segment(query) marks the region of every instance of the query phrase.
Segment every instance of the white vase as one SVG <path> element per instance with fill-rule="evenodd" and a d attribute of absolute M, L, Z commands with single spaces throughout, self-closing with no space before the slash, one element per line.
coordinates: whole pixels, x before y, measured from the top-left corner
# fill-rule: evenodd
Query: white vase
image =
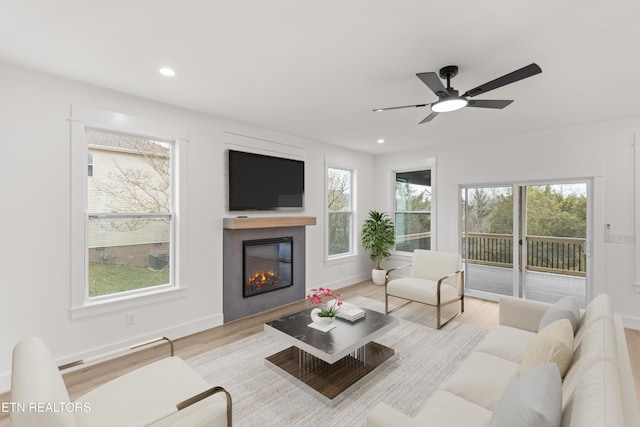
<path fill-rule="evenodd" d="M 373 269 L 372 272 L 372 280 L 374 284 L 379 285 L 385 285 L 386 270 L 384 269 L 379 270 L 377 269 Z"/>
<path fill-rule="evenodd" d="M 314 323 L 322 327 L 327 327 L 331 325 L 334 321 L 336 317 L 322 317 L 318 314 L 322 311 L 318 308 L 314 308 L 311 312 L 311 318 Z"/>

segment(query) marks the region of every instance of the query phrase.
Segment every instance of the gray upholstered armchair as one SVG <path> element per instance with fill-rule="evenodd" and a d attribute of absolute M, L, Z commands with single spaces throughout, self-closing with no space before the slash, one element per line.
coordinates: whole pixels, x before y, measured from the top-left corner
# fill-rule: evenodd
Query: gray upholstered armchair
<path fill-rule="evenodd" d="M 411 302 L 418 302 L 436 307 L 437 313 L 437 330 L 464 312 L 464 273 L 461 269 L 461 256 L 456 253 L 416 249 L 413 254 L 411 263 L 388 270 L 385 282 L 385 312 L 390 313 Z M 441 320 L 441 307 L 460 301 L 460 311 L 442 324 Z M 410 266 L 411 272 L 410 276 L 389 280 L 389 273 Z M 406 303 L 389 310 L 388 296 L 396 297 L 408 300 Z"/>

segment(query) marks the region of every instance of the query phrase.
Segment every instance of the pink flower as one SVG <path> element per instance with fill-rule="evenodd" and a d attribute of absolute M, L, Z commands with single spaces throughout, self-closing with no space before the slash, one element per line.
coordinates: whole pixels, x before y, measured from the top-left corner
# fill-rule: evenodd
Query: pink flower
<path fill-rule="evenodd" d="M 330 317 L 334 317 L 339 309 L 342 305 L 342 299 L 341 301 L 342 294 L 339 292 L 335 292 L 329 288 L 320 287 L 318 288 L 312 288 L 309 293 L 305 298 L 313 304 L 323 304 L 321 311 L 320 316 Z M 329 304 L 323 302 L 323 297 L 334 297 L 333 303 Z"/>

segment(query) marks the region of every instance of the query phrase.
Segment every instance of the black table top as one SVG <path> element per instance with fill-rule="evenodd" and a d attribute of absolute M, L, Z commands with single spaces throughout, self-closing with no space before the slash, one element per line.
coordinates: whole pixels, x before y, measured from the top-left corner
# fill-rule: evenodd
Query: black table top
<path fill-rule="evenodd" d="M 342 357 L 371 341 L 399 323 L 398 318 L 372 310 L 362 308 L 366 313 L 364 317 L 353 322 L 345 319 L 335 318 L 336 327 L 326 333 L 307 326 L 312 322 L 310 314 L 314 307 L 307 309 L 265 324 L 265 330 L 271 328 L 282 336 L 293 345 L 311 353 L 323 359 L 322 352 L 332 360 L 337 356 Z"/>

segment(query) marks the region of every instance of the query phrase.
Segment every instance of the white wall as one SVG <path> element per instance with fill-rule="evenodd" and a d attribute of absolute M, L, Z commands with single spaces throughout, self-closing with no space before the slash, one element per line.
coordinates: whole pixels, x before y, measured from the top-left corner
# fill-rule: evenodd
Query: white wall
<path fill-rule="evenodd" d="M 0 392 L 8 390 L 12 347 L 23 337 L 35 335 L 42 337 L 58 360 L 66 361 L 159 335 L 175 338 L 220 324 L 222 320 L 222 218 L 231 215 L 225 209 L 225 132 L 232 130 L 249 136 L 297 146 L 306 152 L 306 209 L 300 215 L 317 216 L 317 226 L 307 227 L 307 287 L 326 285 L 338 287 L 366 279 L 370 267 L 364 254 L 335 265 L 324 264 L 324 158 L 340 158 L 357 171 L 362 183 L 373 181 L 373 160 L 371 156 L 178 108 L 12 67 L 0 65 L 0 85 L 3 94 L 0 106 L 0 129 L 2 133 L 2 166 L 0 170 L 0 199 L 2 206 L 0 260 L 0 323 L 4 326 L 0 341 Z M 182 218 L 186 221 L 187 235 L 184 255 L 188 290 L 186 296 L 135 308 L 135 325 L 126 325 L 125 311 L 74 319 L 70 315 L 70 178 L 70 108 L 72 104 L 132 115 L 188 128 L 187 191 L 187 206 Z M 373 202 L 372 188 L 359 190 L 357 204 L 360 209 L 357 224 L 361 223 Z"/>
<path fill-rule="evenodd" d="M 390 211 L 391 195 L 390 164 L 412 159 L 434 157 L 437 165 L 437 248 L 457 250 L 458 185 L 570 178 L 593 178 L 596 184 L 594 199 L 594 267 L 592 295 L 607 291 L 613 298 L 615 311 L 623 316 L 627 325 L 640 329 L 640 295 L 633 292 L 634 268 L 634 245 L 604 243 L 603 224 L 611 223 L 616 234 L 634 235 L 633 141 L 636 130 L 640 129 L 640 118 L 448 147 L 444 145 L 415 152 L 375 157 L 296 137 L 230 121 L 0 64 L 2 152 L 0 174 L 0 197 L 2 212 L 0 223 L 0 322 L 4 327 L 0 342 L 0 391 L 8 390 L 12 348 L 19 339 L 33 335 L 42 336 L 58 360 L 68 360 L 161 334 L 174 338 L 219 324 L 222 318 L 222 217 L 236 215 L 225 210 L 225 133 L 230 131 L 250 137 L 294 146 L 304 151 L 306 166 L 306 210 L 300 214 L 318 217 L 316 226 L 307 227 L 307 287 L 347 285 L 368 278 L 371 264 L 365 253 L 339 262 L 325 262 L 324 164 L 355 168 L 358 178 L 356 229 L 363 223 L 369 208 Z M 69 116 L 72 103 L 186 126 L 189 134 L 187 168 L 188 185 L 186 263 L 188 292 L 185 297 L 136 308 L 136 323 L 127 327 L 124 312 L 70 320 L 70 157 Z"/>
<path fill-rule="evenodd" d="M 225 124 L 225 147 L 249 151 L 261 151 L 270 155 L 287 155 L 305 160 L 305 212 L 276 213 L 275 215 L 312 215 L 317 217 L 317 225 L 308 227 L 306 237 L 307 246 L 306 251 L 307 264 L 306 269 L 306 284 L 308 289 L 319 286 L 340 287 L 362 281 L 370 278 L 371 264 L 366 254 L 361 253 L 359 242 L 355 246 L 359 255 L 336 260 L 325 261 L 326 234 L 325 189 L 325 170 L 327 164 L 352 169 L 357 177 L 355 206 L 356 216 L 354 221 L 355 229 L 359 232 L 360 228 L 373 204 L 373 188 L 369 184 L 373 179 L 373 157 L 362 153 L 343 149 L 329 145 L 311 142 L 298 137 L 227 120 Z M 272 212 L 249 213 L 253 216 L 275 216 Z M 226 212 L 222 210 L 222 215 L 235 216 L 243 212 Z M 223 175 L 227 168 L 222 168 Z"/>
<path fill-rule="evenodd" d="M 389 212 L 391 200 L 387 195 L 391 192 L 390 172 L 398 162 L 423 157 L 435 157 L 437 166 L 437 202 L 436 248 L 443 250 L 459 251 L 459 186 L 466 184 L 522 183 L 560 179 L 593 179 L 594 187 L 592 216 L 593 220 L 593 244 L 591 296 L 606 292 L 612 296 L 615 312 L 623 317 L 626 326 L 640 329 L 640 294 L 634 292 L 634 248 L 633 244 L 604 243 L 604 225 L 610 223 L 615 234 L 634 235 L 634 134 L 640 127 L 640 118 L 584 126 L 450 146 L 443 145 L 414 152 L 375 157 L 377 195 L 376 207 Z"/>

